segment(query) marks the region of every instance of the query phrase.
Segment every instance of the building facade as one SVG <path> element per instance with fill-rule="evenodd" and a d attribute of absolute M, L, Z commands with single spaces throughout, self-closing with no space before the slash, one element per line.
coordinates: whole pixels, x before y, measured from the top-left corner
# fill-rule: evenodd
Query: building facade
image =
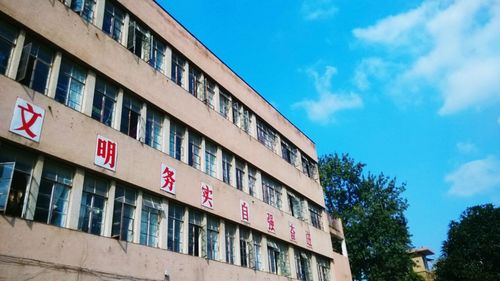
<path fill-rule="evenodd" d="M 413 264 L 413 271 L 420 275 L 426 281 L 435 281 L 435 275 L 433 270 L 429 264 L 433 259 L 430 258 L 430 256 L 434 255 L 434 252 L 428 248 L 424 247 L 420 248 L 417 248 L 410 251 Z"/>
<path fill-rule="evenodd" d="M 314 143 L 222 62 L 153 0 L 0 0 L 0 151 L 0 237 L 0 280 L 200 280 L 351 280 L 346 253 L 336 254 L 332 246 L 331 225 L 325 212 L 323 194 L 317 171 L 317 157 Z"/>

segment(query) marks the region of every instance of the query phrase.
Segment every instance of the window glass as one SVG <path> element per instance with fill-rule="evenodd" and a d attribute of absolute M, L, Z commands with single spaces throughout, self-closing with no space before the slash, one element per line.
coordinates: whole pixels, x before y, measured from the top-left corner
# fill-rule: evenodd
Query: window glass
<path fill-rule="evenodd" d="M 216 163 L 217 147 L 213 144 L 206 141 L 205 146 L 205 161 L 206 173 L 212 177 L 216 177 Z"/>
<path fill-rule="evenodd" d="M 183 150 L 182 148 L 182 144 L 184 137 L 185 128 L 182 126 L 176 123 L 171 120 L 170 125 L 170 147 L 169 152 L 170 156 L 178 160 L 182 159 Z"/>
<path fill-rule="evenodd" d="M 12 52 L 16 44 L 18 34 L 18 30 L 14 27 L 0 20 L 0 74 L 5 74 L 9 63 Z"/>
<path fill-rule="evenodd" d="M 202 99 L 203 83 L 202 73 L 198 68 L 193 65 L 190 65 L 189 70 L 189 93 L 196 97 L 200 99 Z"/>
<path fill-rule="evenodd" d="M 135 213 L 137 193 L 134 189 L 118 185 L 116 188 L 113 215 L 112 236 L 118 238 L 122 240 L 131 242 L 133 240 L 134 228 Z"/>
<path fill-rule="evenodd" d="M 98 77 L 96 81 L 95 92 L 94 91 L 92 114 L 92 118 L 105 124 L 111 127 L 112 123 L 118 91 L 117 87 L 101 78 Z"/>
<path fill-rule="evenodd" d="M 141 120 L 141 115 L 142 103 L 138 100 L 128 95 L 125 95 L 123 100 L 122 109 L 122 113 L 120 127 L 120 131 L 128 135 L 133 138 L 137 139 L 139 136 L 139 124 Z"/>
<path fill-rule="evenodd" d="M 164 64 L 165 58 L 165 54 L 166 46 L 162 41 L 155 37 L 153 37 L 152 42 L 151 59 L 150 57 L 149 64 L 159 71 L 163 73 L 165 73 L 165 68 Z"/>
<path fill-rule="evenodd" d="M 236 245 L 234 244 L 236 243 L 235 238 L 236 234 L 236 230 L 235 226 L 226 223 L 225 228 L 225 236 L 226 256 L 226 262 L 227 262 L 231 264 L 235 264 L 236 257 L 235 249 Z"/>
<path fill-rule="evenodd" d="M 54 162 L 47 161 L 43 168 L 42 177 L 39 188 L 39 189 L 34 218 L 35 221 L 42 222 L 58 226 L 65 226 L 68 209 L 69 197 L 70 189 L 72 185 L 74 171 L 73 169 Z"/>
<path fill-rule="evenodd" d="M 182 87 L 183 85 L 183 80 L 185 68 L 186 61 L 182 56 L 175 51 L 172 51 L 172 55 L 171 78 L 175 83 Z"/>
<path fill-rule="evenodd" d="M 71 3 L 71 9 L 79 14 L 82 18 L 88 22 L 92 23 L 94 15 L 95 0 L 72 0 Z"/>
<path fill-rule="evenodd" d="M 201 237 L 203 229 L 202 226 L 202 215 L 198 212 L 190 209 L 189 213 L 189 217 L 188 240 L 188 254 L 194 256 L 200 256 L 201 252 L 200 250 L 201 242 Z"/>
<path fill-rule="evenodd" d="M 184 214 L 184 207 L 170 203 L 168 213 L 169 218 L 168 223 L 168 229 L 167 248 L 172 251 L 181 252 L 182 248 L 182 234 L 183 234 L 182 230 Z"/>
<path fill-rule="evenodd" d="M 80 210 L 78 229 L 88 233 L 99 235 L 102 235 L 104 229 L 105 207 L 107 200 L 107 193 L 109 184 L 107 180 L 101 179 L 87 174 L 85 177 Z"/>
<path fill-rule="evenodd" d="M 20 63 L 16 80 L 28 87 L 40 93 L 46 93 L 50 73 L 53 61 L 54 51 L 48 47 L 36 41 L 29 37 L 27 37 L 24 45 Z"/>
<path fill-rule="evenodd" d="M 188 164 L 193 167 L 197 169 L 201 170 L 201 144 L 202 140 L 200 136 L 192 132 L 189 132 L 189 155 Z"/>
<path fill-rule="evenodd" d="M 79 111 L 81 110 L 83 93 L 84 92 L 85 82 L 87 73 L 83 68 L 63 57 L 59 74 L 55 96 L 55 100 L 56 100 L 74 109 Z"/>
<path fill-rule="evenodd" d="M 163 149 L 162 148 L 162 144 L 163 140 L 162 135 L 162 131 L 164 116 L 158 111 L 148 106 L 147 111 L 146 130 L 145 143 L 150 146 L 159 150 Z"/>
<path fill-rule="evenodd" d="M 144 193 L 143 198 L 143 204 L 141 212 L 141 221 L 140 242 L 141 244 L 153 247 L 158 247 L 159 228 L 161 220 L 161 199 L 152 196 Z"/>
<path fill-rule="evenodd" d="M 208 217 L 207 218 L 207 258 L 210 259 L 214 260 L 218 259 L 218 251 L 219 247 L 218 243 L 219 229 L 219 220 L 214 218 Z"/>
<path fill-rule="evenodd" d="M 121 41 L 122 34 L 123 30 L 124 20 L 124 12 L 113 3 L 110 1 L 106 1 L 105 8 L 103 23 L 103 28 L 102 26 L 103 31 L 110 35 L 113 39 L 119 42 Z"/>
<path fill-rule="evenodd" d="M 232 183 L 231 182 L 231 170 L 232 166 L 231 163 L 232 159 L 232 155 L 226 152 L 223 152 L 222 157 L 222 163 L 223 177 L 223 181 L 228 184 Z"/>
<path fill-rule="evenodd" d="M 129 29 L 127 47 L 129 50 L 142 59 L 149 62 L 150 58 L 151 44 L 151 37 L 149 31 L 135 20 L 131 19 L 129 25 Z"/>
<path fill-rule="evenodd" d="M 281 208 L 281 186 L 275 181 L 263 175 L 262 180 L 263 198 L 264 202 L 265 202 L 277 208 Z"/>

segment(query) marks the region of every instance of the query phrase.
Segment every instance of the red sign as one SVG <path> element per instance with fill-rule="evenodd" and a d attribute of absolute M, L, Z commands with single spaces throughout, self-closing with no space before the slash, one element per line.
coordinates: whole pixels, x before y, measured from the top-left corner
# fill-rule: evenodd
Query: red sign
<path fill-rule="evenodd" d="M 114 171 L 116 170 L 117 150 L 117 143 L 99 135 L 98 134 L 97 139 L 95 158 L 95 164 L 104 168 Z"/>
<path fill-rule="evenodd" d="M 161 163 L 161 177 L 160 181 L 161 181 L 160 185 L 160 189 L 167 192 L 174 194 L 176 193 L 175 184 L 176 179 L 175 178 L 175 170 L 171 168 L 165 164 Z"/>
<path fill-rule="evenodd" d="M 289 224 L 290 228 L 290 238 L 292 241 L 296 241 L 296 230 L 294 224 L 291 223 Z"/>
<path fill-rule="evenodd" d="M 45 111 L 41 108 L 35 105 L 33 105 L 24 100 L 20 98 L 17 98 L 10 127 L 10 131 L 17 134 L 34 141 L 39 142 L 43 123 L 44 115 Z"/>
<path fill-rule="evenodd" d="M 312 241 L 310 232 L 306 232 L 306 242 L 307 246 L 312 247 Z"/>
<path fill-rule="evenodd" d="M 249 222 L 249 207 L 248 203 L 242 200 L 240 200 L 240 208 L 241 220 L 245 222 Z"/>
<path fill-rule="evenodd" d="M 272 233 L 275 233 L 275 223 L 274 219 L 273 214 L 269 213 L 267 213 L 267 219 L 268 227 L 268 231 Z"/>
<path fill-rule="evenodd" d="M 213 209 L 214 204 L 213 203 L 213 189 L 210 185 L 203 183 L 201 183 L 201 205 L 205 207 Z"/>

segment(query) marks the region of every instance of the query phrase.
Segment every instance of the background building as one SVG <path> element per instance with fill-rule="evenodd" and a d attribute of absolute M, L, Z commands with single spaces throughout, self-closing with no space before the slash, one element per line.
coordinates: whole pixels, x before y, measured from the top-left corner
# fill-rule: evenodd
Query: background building
<path fill-rule="evenodd" d="M 427 281 L 434 281 L 435 279 L 434 273 L 429 265 L 429 262 L 433 260 L 428 257 L 434 255 L 434 252 L 427 248 L 422 247 L 424 248 L 419 248 L 411 250 L 411 254 L 413 263 L 413 270 L 421 276 Z"/>
<path fill-rule="evenodd" d="M 323 194 L 317 175 L 315 144 L 301 132 L 195 38 L 156 3 L 150 0 L 65 0 L 0 0 L 0 210 L 6 214 L 0 219 L 0 280 L 287 280 L 351 280 L 344 244 L 343 255 L 334 253 L 331 241 L 331 225 L 325 213 Z M 336 221 L 336 238 L 343 240 L 341 225 Z"/>

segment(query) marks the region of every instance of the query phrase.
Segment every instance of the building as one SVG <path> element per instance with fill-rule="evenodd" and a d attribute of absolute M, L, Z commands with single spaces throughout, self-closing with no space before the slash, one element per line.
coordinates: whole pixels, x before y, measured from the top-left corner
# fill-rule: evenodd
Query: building
<path fill-rule="evenodd" d="M 304 280 L 349 280 L 350 274 L 346 256 L 334 253 L 316 165 L 317 157 L 314 143 L 222 62 L 153 0 L 0 0 L 0 210 L 4 213 L 0 219 L 0 280 Z"/>
<path fill-rule="evenodd" d="M 434 252 L 427 248 L 423 247 L 421 248 L 414 249 L 410 251 L 413 263 L 413 270 L 417 273 L 424 278 L 425 281 L 435 281 L 434 273 L 429 265 L 429 261 L 433 261 L 428 257 L 434 255 Z"/>

